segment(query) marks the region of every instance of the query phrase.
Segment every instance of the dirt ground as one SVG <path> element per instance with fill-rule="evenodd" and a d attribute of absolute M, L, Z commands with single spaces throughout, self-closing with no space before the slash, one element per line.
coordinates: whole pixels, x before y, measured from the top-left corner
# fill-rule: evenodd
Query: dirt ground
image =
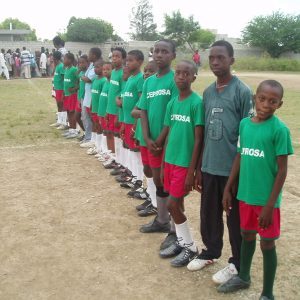
<path fill-rule="evenodd" d="M 170 267 L 169 261 L 160 259 L 158 255 L 158 246 L 165 235 L 157 234 L 141 234 L 138 230 L 139 226 L 150 220 L 137 217 L 135 207 L 141 201 L 127 198 L 126 192 L 120 188 L 106 170 L 93 158 L 86 155 L 75 142 L 64 143 L 60 138 L 58 142 L 38 146 L 4 147 L 0 149 L 0 224 L 1 232 L 0 255 L 0 300 L 46 300 L 133 299 L 259 299 L 262 283 L 262 257 L 258 245 L 252 269 L 252 285 L 250 289 L 233 295 L 218 295 L 211 280 L 212 274 L 225 265 L 229 252 L 228 242 L 226 233 L 223 256 L 217 263 L 199 272 L 191 273 L 186 268 L 176 269 Z M 275 291 L 276 299 L 299 299 L 300 274 L 299 225 L 300 196 L 299 179 L 299 157 L 293 155 L 290 159 L 289 173 L 285 188 L 282 210 L 282 235 L 277 245 L 279 261 Z M 194 193 L 186 199 L 186 208 L 197 244 L 201 248 L 199 232 L 199 195 Z"/>

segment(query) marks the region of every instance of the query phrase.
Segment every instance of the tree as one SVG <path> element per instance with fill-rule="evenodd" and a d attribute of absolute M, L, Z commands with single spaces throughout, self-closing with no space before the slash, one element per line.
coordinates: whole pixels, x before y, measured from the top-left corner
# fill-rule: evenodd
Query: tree
<path fill-rule="evenodd" d="M 29 24 L 26 23 L 19 20 L 19 19 L 8 18 L 1 22 L 0 25 L 0 29 L 10 29 L 10 22 L 12 25 L 12 29 L 22 29 L 29 30 L 32 32 L 30 33 L 24 37 L 24 40 L 29 41 L 36 41 L 37 39 L 36 33 L 35 29 L 32 29 Z"/>
<path fill-rule="evenodd" d="M 132 10 L 131 18 L 130 23 L 130 28 L 134 31 L 130 33 L 130 37 L 135 40 L 146 41 L 153 41 L 158 39 L 159 35 L 157 32 L 157 26 L 154 22 L 153 18 L 152 7 L 148 0 L 138 0 L 135 7 Z"/>
<path fill-rule="evenodd" d="M 211 32 L 207 30 L 201 29 L 199 23 L 195 21 L 193 16 L 185 18 L 181 15 L 180 11 L 176 11 L 178 12 L 173 12 L 171 16 L 165 14 L 165 20 L 164 22 L 165 30 L 163 34 L 169 38 L 175 40 L 178 46 L 183 46 L 187 43 L 193 52 L 196 48 L 201 48 L 206 49 L 215 39 L 215 35 Z"/>
<path fill-rule="evenodd" d="M 98 43 L 102 43 L 106 41 L 113 36 L 113 27 L 111 24 L 100 19 L 88 18 L 84 19 L 80 18 L 71 17 L 68 24 L 66 33 L 66 37 L 67 41 L 82 42 Z"/>
<path fill-rule="evenodd" d="M 285 15 L 280 12 L 275 12 L 271 15 L 267 16 L 259 16 L 250 21 L 246 27 L 242 32 L 242 36 L 243 42 L 253 46 L 259 47 L 269 53 L 271 57 L 278 58 L 282 53 L 290 51 L 299 52 L 300 50 L 300 15 Z"/>

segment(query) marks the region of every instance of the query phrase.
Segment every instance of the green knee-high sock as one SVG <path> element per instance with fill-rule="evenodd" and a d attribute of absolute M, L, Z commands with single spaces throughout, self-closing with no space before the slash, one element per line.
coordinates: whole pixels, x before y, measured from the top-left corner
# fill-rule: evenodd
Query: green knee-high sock
<path fill-rule="evenodd" d="M 256 240 L 248 241 L 247 241 L 244 239 L 242 239 L 241 251 L 240 258 L 241 256 L 240 267 L 239 277 L 243 280 L 245 281 L 249 281 L 250 279 L 250 270 L 253 256 L 255 251 L 256 245 Z"/>
<path fill-rule="evenodd" d="M 274 299 L 273 292 L 273 288 L 275 277 L 277 265 L 277 260 L 276 247 L 271 248 L 273 249 L 263 250 L 262 249 L 263 257 L 263 290 L 262 295 L 267 297 L 270 299 Z"/>

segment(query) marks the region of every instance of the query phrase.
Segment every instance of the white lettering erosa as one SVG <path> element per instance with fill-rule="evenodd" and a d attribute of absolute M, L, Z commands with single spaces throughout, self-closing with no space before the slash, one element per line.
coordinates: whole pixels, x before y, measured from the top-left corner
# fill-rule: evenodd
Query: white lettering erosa
<path fill-rule="evenodd" d="M 147 92 L 147 99 L 152 98 L 159 96 L 169 96 L 171 95 L 171 91 L 168 89 L 163 89 L 155 91 Z"/>
<path fill-rule="evenodd" d="M 264 151 L 262 150 L 250 148 L 242 148 L 242 150 L 241 155 L 245 155 L 254 157 L 263 158 L 264 158 Z"/>
<path fill-rule="evenodd" d="M 173 114 L 171 116 L 171 121 L 176 120 L 174 121 L 186 122 L 190 123 L 190 116 L 183 115 Z"/>

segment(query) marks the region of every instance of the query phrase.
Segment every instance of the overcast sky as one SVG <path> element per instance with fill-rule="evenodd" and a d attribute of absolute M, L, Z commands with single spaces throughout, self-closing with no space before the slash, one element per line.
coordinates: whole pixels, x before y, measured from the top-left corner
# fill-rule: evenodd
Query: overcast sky
<path fill-rule="evenodd" d="M 80 1 L 76 0 L 72 1 L 62 0 L 36 1 L 24 0 L 1 0 L 0 22 L 9 17 L 17 18 L 27 23 L 36 30 L 38 38 L 45 38 L 52 39 L 58 31 L 63 31 L 66 27 L 71 16 L 80 17 L 91 17 L 100 18 L 109 22 L 113 25 L 115 32 L 125 39 L 129 39 L 126 33 L 130 32 L 129 25 L 129 19 L 132 7 L 136 4 L 136 0 L 96 0 Z M 197 20 L 202 28 L 209 29 L 217 29 L 219 33 L 227 34 L 231 37 L 240 37 L 240 32 L 252 18 L 258 15 L 267 15 L 278 10 L 290 14 L 300 14 L 300 0 L 224 0 L 207 1 L 195 0 L 149 0 L 153 7 L 154 21 L 158 24 L 158 28 L 162 30 L 164 14 L 171 14 L 171 11 L 180 10 L 183 16 L 194 15 L 195 20 Z"/>

